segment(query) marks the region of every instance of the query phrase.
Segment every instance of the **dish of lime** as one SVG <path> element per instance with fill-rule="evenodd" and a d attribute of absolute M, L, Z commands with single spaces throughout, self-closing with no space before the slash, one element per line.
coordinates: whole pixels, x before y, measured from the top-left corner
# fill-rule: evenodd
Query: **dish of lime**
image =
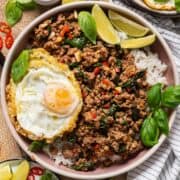
<path fill-rule="evenodd" d="M 50 171 L 45 169 L 41 166 L 34 162 L 25 160 L 26 159 L 12 159 L 14 160 L 9 160 L 1 162 L 0 163 L 0 179 L 3 180 L 58 180 L 58 178 L 55 174 Z"/>

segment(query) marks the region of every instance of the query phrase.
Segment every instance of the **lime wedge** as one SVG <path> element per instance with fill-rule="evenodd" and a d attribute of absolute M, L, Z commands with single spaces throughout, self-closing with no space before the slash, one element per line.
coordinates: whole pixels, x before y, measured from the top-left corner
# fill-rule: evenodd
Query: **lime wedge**
<path fill-rule="evenodd" d="M 156 38 L 157 37 L 153 34 L 154 35 L 149 35 L 145 37 L 139 38 L 128 39 L 126 40 L 121 41 L 120 46 L 121 44 L 121 48 L 125 49 L 129 49 L 142 48 L 150 45 L 155 42 Z"/>
<path fill-rule="evenodd" d="M 109 19 L 110 17 L 111 22 L 117 30 L 125 32 L 128 35 L 134 37 L 141 37 L 146 35 L 149 31 L 149 29 L 129 19 L 124 17 L 117 13 L 111 10 L 109 10 L 108 13 Z"/>
<path fill-rule="evenodd" d="M 14 173 L 13 174 L 12 180 L 26 180 L 29 172 L 30 168 L 28 161 L 25 160 L 21 162 Z"/>
<path fill-rule="evenodd" d="M 0 180 L 11 180 L 12 175 L 10 166 L 6 165 L 8 166 L 1 167 L 0 170 Z"/>
<path fill-rule="evenodd" d="M 75 2 L 82 1 L 84 0 L 62 0 L 62 4 L 66 4 Z"/>
<path fill-rule="evenodd" d="M 96 5 L 93 6 L 92 11 L 92 16 L 94 17 L 96 24 L 98 34 L 102 40 L 103 40 L 108 43 L 113 44 L 118 44 L 120 41 L 120 39 L 117 32 L 116 31 L 113 27 L 111 23 L 108 18 L 104 12 L 100 7 L 100 6 L 96 4 Z"/>

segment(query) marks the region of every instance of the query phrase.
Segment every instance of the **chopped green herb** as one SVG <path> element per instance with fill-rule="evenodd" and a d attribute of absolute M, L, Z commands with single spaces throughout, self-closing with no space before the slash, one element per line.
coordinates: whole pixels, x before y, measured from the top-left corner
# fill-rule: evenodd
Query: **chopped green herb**
<path fill-rule="evenodd" d="M 97 67 L 102 66 L 102 63 L 100 62 L 96 62 L 98 63 L 94 63 L 93 66 L 93 67 Z"/>
<path fill-rule="evenodd" d="M 77 48 L 81 49 L 86 45 L 87 41 L 87 40 L 84 36 L 80 36 L 82 37 L 79 37 L 71 39 L 66 39 L 65 38 L 64 43 L 69 45 L 73 47 L 77 47 Z"/>
<path fill-rule="evenodd" d="M 120 79 L 118 75 L 117 74 L 113 80 L 114 83 L 117 87 L 119 85 L 119 81 Z"/>
<path fill-rule="evenodd" d="M 121 153 L 125 152 L 126 148 L 126 145 L 124 144 L 120 144 L 119 147 L 119 153 Z"/>
<path fill-rule="evenodd" d="M 33 141 L 29 146 L 29 150 L 33 152 L 37 152 L 43 150 L 41 149 L 45 146 L 45 142 L 43 141 Z"/>
<path fill-rule="evenodd" d="M 86 163 L 82 163 L 79 165 L 73 165 L 72 168 L 76 170 L 92 170 L 96 167 L 95 166 L 93 162 L 84 162 Z"/>
<path fill-rule="evenodd" d="M 132 107 L 132 119 L 135 121 L 139 119 L 139 112 L 140 114 L 139 110 L 139 108 L 138 110 L 135 106 L 133 109 Z"/>
<path fill-rule="evenodd" d="M 123 121 L 120 122 L 121 125 L 128 125 L 128 123 L 124 118 Z"/>
<path fill-rule="evenodd" d="M 145 71 L 141 71 L 139 72 L 132 78 L 128 81 L 122 84 L 122 88 L 126 88 L 130 87 L 130 88 L 136 85 L 136 83 L 137 79 L 138 79 L 142 78 L 145 74 Z"/>
<path fill-rule="evenodd" d="M 72 134 L 69 134 L 67 138 L 68 142 L 73 143 L 75 143 L 77 138 L 75 134 L 74 133 L 70 133 Z"/>
<path fill-rule="evenodd" d="M 116 61 L 116 65 L 118 68 L 122 68 L 122 61 L 121 60 L 117 58 Z"/>
<path fill-rule="evenodd" d="M 47 26 L 48 36 L 50 35 L 51 31 L 51 26 Z"/>
<path fill-rule="evenodd" d="M 72 62 L 74 63 L 70 63 L 69 66 L 69 67 L 71 70 L 79 66 L 81 64 L 78 62 Z"/>
<path fill-rule="evenodd" d="M 106 121 L 106 117 L 102 117 L 100 121 L 100 128 L 99 126 L 100 131 L 103 135 L 107 135 L 108 127 L 109 127 Z"/>
<path fill-rule="evenodd" d="M 109 110 L 109 115 L 114 116 L 117 111 L 119 110 L 119 106 L 116 104 L 112 104 L 112 105 Z"/>

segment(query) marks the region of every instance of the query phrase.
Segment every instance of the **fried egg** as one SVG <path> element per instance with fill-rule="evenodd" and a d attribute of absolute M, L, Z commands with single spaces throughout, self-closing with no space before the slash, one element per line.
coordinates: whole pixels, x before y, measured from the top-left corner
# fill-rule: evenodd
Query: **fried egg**
<path fill-rule="evenodd" d="M 53 141 L 57 136 L 62 136 L 66 132 L 70 132 L 75 128 L 77 119 L 82 107 L 82 99 L 80 87 L 74 76 L 73 72 L 70 71 L 67 65 L 57 62 L 55 58 L 51 56 L 43 49 L 32 49 L 30 55 L 30 63 L 29 67 L 28 72 L 19 83 L 15 84 L 14 85 L 13 80 L 10 81 L 11 89 L 14 95 L 14 102 L 16 110 L 16 130 L 25 136 L 31 139 L 36 140 L 45 140 L 49 142 Z"/>
<path fill-rule="evenodd" d="M 175 4 L 174 0 L 169 0 L 166 2 L 165 3 L 157 2 L 154 0 L 144 0 L 145 4 L 151 8 L 153 9 L 160 10 L 164 10 L 168 11 L 175 10 Z"/>

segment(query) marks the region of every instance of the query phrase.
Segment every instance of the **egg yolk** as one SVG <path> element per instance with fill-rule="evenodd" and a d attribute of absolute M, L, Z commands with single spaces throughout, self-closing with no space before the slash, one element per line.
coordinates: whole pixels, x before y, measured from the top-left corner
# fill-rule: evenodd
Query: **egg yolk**
<path fill-rule="evenodd" d="M 52 85 L 48 85 L 44 93 L 44 103 L 46 107 L 54 112 L 61 114 L 67 114 L 69 109 L 71 106 L 73 101 L 70 92 L 67 88 L 60 86 L 62 85 L 50 84 Z"/>

